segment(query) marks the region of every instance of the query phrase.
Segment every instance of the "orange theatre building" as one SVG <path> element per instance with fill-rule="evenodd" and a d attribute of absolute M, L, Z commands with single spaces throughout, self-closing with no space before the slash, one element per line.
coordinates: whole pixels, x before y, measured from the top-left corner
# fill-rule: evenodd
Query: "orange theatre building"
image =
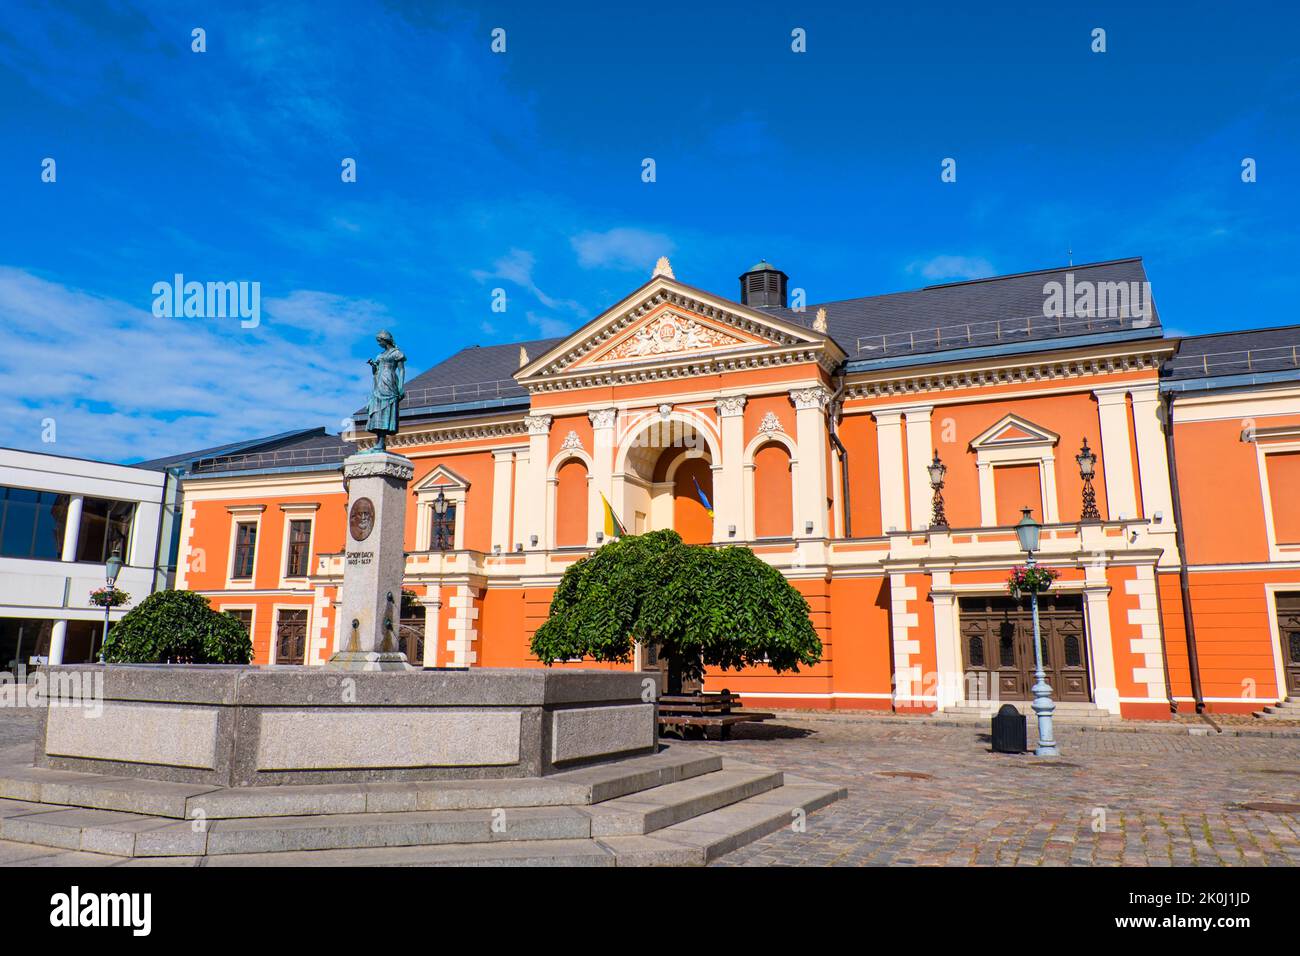
<path fill-rule="evenodd" d="M 756 669 L 707 675 L 706 688 L 727 687 L 760 706 L 914 712 L 985 709 L 992 701 L 1029 700 L 1034 660 L 1028 609 L 1007 595 L 1007 576 L 1024 558 L 1012 527 L 1026 507 L 1043 524 L 1040 562 L 1060 572 L 1040 606 L 1047 675 L 1063 710 L 1152 719 L 1180 712 L 1251 713 L 1300 691 L 1300 326 L 1175 339 L 1164 335 L 1140 259 L 1129 259 L 798 307 L 803 295 L 765 261 L 742 275 L 739 301 L 683 284 L 662 259 L 650 281 L 566 338 L 465 349 L 408 381 L 400 429 L 388 446 L 416 463 L 409 491 L 401 637 L 408 659 L 437 667 L 539 666 L 528 648 L 562 573 L 604 541 L 607 503 L 628 533 L 672 527 L 689 542 L 747 546 L 784 573 L 805 596 L 824 649 L 822 663 L 789 675 Z M 338 643 L 346 500 L 339 462 L 373 438 L 359 429 L 337 438 L 315 429 L 190 457 L 184 471 L 178 583 L 245 621 L 259 663 L 321 665 Z"/>

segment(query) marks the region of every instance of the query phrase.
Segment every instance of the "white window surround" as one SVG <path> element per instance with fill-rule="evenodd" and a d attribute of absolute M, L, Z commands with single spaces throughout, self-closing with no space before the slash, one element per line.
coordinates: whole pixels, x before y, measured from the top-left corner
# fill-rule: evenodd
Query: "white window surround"
<path fill-rule="evenodd" d="M 305 587 L 312 570 L 312 556 L 315 543 L 315 519 L 320 507 L 320 502 L 280 503 L 279 508 L 283 515 L 279 570 L 279 584 L 281 588 L 291 587 L 295 584 Z M 307 573 L 300 576 L 287 576 L 291 521 L 300 521 L 305 520 L 309 522 Z"/>
<path fill-rule="evenodd" d="M 275 603 L 272 607 L 272 623 L 268 649 L 268 663 L 273 665 L 277 663 L 279 618 L 282 611 L 305 611 L 307 615 L 304 634 L 304 664 L 310 659 L 311 651 L 313 612 L 312 606 L 299 603 Z"/>
<path fill-rule="evenodd" d="M 231 516 L 231 524 L 225 573 L 226 577 L 225 585 L 228 590 L 254 590 L 262 542 L 261 526 L 263 514 L 267 508 L 263 503 L 254 505 L 228 506 L 226 509 Z M 249 577 L 236 579 L 233 575 L 235 561 L 238 526 L 242 524 L 251 524 L 255 525 L 254 556 L 252 572 Z"/>
<path fill-rule="evenodd" d="M 1103 575 L 1099 580 L 1062 581 L 1052 587 L 1054 592 L 1082 596 L 1090 695 L 1097 706 L 1118 715 L 1120 699 L 1117 691 L 1107 598 L 1111 590 Z M 981 583 L 954 584 L 946 580 L 932 586 L 931 592 L 937 645 L 936 649 L 941 671 L 956 675 L 958 679 L 938 682 L 939 709 L 966 701 L 966 688 L 961 643 L 961 615 L 959 599 L 963 597 L 1004 596 L 1006 591 Z"/>
<path fill-rule="evenodd" d="M 981 524 L 986 527 L 997 526 L 997 509 L 994 474 L 997 465 L 1038 465 L 1043 514 L 1038 519 L 1045 524 L 1060 523 L 1059 505 L 1057 497 L 1054 448 L 1059 441 L 1059 436 L 1014 414 L 1008 414 L 971 441 L 970 447 L 975 451 L 979 476 Z M 1010 430 L 1022 432 L 1019 436 L 1005 437 Z"/>
<path fill-rule="evenodd" d="M 466 500 L 470 483 L 446 466 L 440 464 L 430 471 L 413 489 L 416 496 L 417 517 L 416 526 L 416 551 L 429 551 L 432 543 L 432 524 L 434 517 L 433 505 L 441 491 L 449 504 L 454 504 L 456 508 L 453 542 L 453 550 L 460 551 L 465 549 L 464 534 L 466 523 Z"/>
<path fill-rule="evenodd" d="M 1283 699 L 1288 695 L 1280 629 L 1278 625 L 1277 602 L 1277 594 L 1300 592 L 1300 580 L 1294 583 L 1269 583 L 1264 585 L 1274 662 L 1275 678 L 1275 688 L 1278 693 L 1275 701 Z M 1267 698 L 1260 698 L 1261 702 L 1268 700 Z"/>
<path fill-rule="evenodd" d="M 743 456 L 745 505 L 744 513 L 745 527 L 737 530 L 749 541 L 756 540 L 756 515 L 759 504 L 756 494 L 756 454 L 765 445 L 774 444 L 784 447 L 789 454 L 791 494 L 791 537 L 798 528 L 798 489 L 799 471 L 797 445 L 789 435 L 782 431 L 761 432 L 747 444 Z"/>
<path fill-rule="evenodd" d="M 1272 454 L 1300 452 L 1300 430 L 1297 430 L 1296 440 L 1278 441 L 1260 441 L 1264 436 L 1257 435 L 1255 441 L 1260 484 L 1270 561 L 1283 561 L 1294 560 L 1300 556 L 1300 543 L 1280 543 L 1277 538 L 1273 517 L 1272 495 L 1267 470 L 1267 456 Z"/>
<path fill-rule="evenodd" d="M 246 610 L 250 612 L 249 631 L 250 642 L 252 641 L 257 621 L 257 606 L 254 604 L 228 603 L 223 603 L 216 609 L 222 613 L 227 611 Z"/>
<path fill-rule="evenodd" d="M 598 498 L 592 493 L 593 481 L 594 463 L 590 455 L 581 448 L 573 447 L 562 449 L 552 460 L 547 469 L 547 513 L 549 517 L 545 545 L 549 549 L 556 548 L 558 512 L 558 472 L 568 461 L 580 461 L 586 469 L 587 480 L 586 495 L 588 519 L 587 536 L 587 546 L 594 545 L 595 532 L 603 529 L 603 506 L 597 507 Z"/>

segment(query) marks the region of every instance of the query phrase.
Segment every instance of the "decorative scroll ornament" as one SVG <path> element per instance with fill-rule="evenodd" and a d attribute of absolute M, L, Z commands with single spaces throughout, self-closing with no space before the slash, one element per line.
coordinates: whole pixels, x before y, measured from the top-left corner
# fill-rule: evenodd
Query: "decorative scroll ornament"
<path fill-rule="evenodd" d="M 663 403 L 658 406 L 658 412 L 662 420 L 667 420 L 671 414 L 673 409 L 672 405 L 668 403 Z"/>
<path fill-rule="evenodd" d="M 774 412 L 768 411 L 760 423 L 758 431 L 764 434 L 771 434 L 783 432 L 783 428 L 782 424 L 777 416 Z"/>
<path fill-rule="evenodd" d="M 576 449 L 582 449 L 582 443 L 580 438 L 575 430 L 571 430 L 567 435 L 561 444 L 561 448 L 565 450 Z"/>
<path fill-rule="evenodd" d="M 343 462 L 343 472 L 345 481 L 350 479 L 376 476 L 393 478 L 403 481 L 412 480 L 414 473 L 414 465 L 409 459 L 389 453 L 370 452 L 366 458 L 358 454 L 350 457 Z"/>
<path fill-rule="evenodd" d="M 631 336 L 597 360 L 602 363 L 644 357 L 673 354 L 699 350 L 737 346 L 745 344 L 740 338 L 700 323 L 693 318 L 684 317 L 672 312 L 664 312 L 657 318 L 639 329 Z"/>

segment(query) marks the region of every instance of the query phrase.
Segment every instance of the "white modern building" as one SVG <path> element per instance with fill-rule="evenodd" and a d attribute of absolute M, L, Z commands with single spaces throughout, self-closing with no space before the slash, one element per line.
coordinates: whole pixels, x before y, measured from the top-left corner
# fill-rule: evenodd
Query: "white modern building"
<path fill-rule="evenodd" d="M 0 669 L 13 670 L 17 664 L 81 662 L 95 659 L 104 640 L 105 610 L 91 603 L 90 592 L 105 585 L 106 561 L 118 549 L 124 564 L 115 586 L 131 595 L 129 604 L 109 611 L 115 621 L 156 588 L 167 586 L 167 562 L 159 562 L 158 555 L 170 552 L 169 501 L 175 479 L 166 471 L 0 448 Z"/>

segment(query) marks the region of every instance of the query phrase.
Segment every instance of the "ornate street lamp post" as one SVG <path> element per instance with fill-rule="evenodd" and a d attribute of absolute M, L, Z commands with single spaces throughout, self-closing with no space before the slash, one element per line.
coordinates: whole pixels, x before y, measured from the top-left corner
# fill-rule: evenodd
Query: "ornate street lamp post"
<path fill-rule="evenodd" d="M 1036 756 L 1055 756 L 1059 754 L 1054 737 L 1052 716 L 1056 706 L 1052 699 L 1052 689 L 1048 683 L 1044 672 L 1038 609 L 1037 588 L 1031 588 L 1031 599 L 1035 660 L 1035 684 L 1031 688 L 1034 698 L 1031 706 L 1037 717 L 1038 727 L 1038 745 L 1035 751 Z M 1026 566 L 1033 569 L 1036 565 L 1035 553 L 1039 548 L 1041 525 L 1033 519 L 1029 508 L 1023 508 L 1021 521 L 1015 526 L 1021 549 L 1027 553 Z"/>
<path fill-rule="evenodd" d="M 123 566 L 123 562 L 119 549 L 115 547 L 110 557 L 106 563 L 105 576 L 108 593 L 105 603 L 105 620 L 99 658 L 102 663 L 104 647 L 106 643 L 110 610 L 113 604 L 113 597 L 115 590 L 115 583 Z"/>
<path fill-rule="evenodd" d="M 942 493 L 946 471 L 946 466 L 940 460 L 936 449 L 933 461 L 927 468 L 933 492 L 933 505 L 931 529 L 944 530 L 948 529 Z"/>
<path fill-rule="evenodd" d="M 1095 473 L 1096 455 L 1089 449 L 1086 436 L 1079 454 L 1075 456 L 1083 483 L 1083 492 L 1081 521 L 1100 521 L 1100 515 L 1097 508 L 1095 491 L 1092 484 Z"/>

